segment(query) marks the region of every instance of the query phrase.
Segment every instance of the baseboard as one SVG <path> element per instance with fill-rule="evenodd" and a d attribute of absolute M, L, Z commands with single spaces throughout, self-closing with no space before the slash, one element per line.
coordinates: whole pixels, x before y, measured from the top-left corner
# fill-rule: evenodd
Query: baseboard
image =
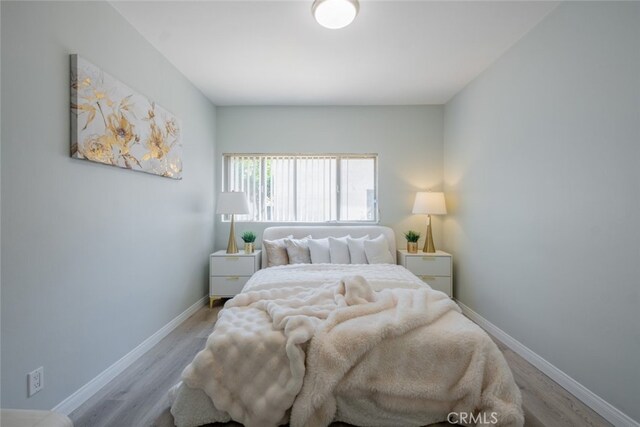
<path fill-rule="evenodd" d="M 203 297 L 144 341 L 131 351 L 101 373 L 53 408 L 52 410 L 67 415 L 74 411 L 133 363 L 204 305 L 209 297 Z"/>
<path fill-rule="evenodd" d="M 524 345 L 490 322 L 461 302 L 456 300 L 463 313 L 472 320 L 515 352 L 548 376 L 569 392 L 604 418 L 615 426 L 622 427 L 640 427 L 640 424 L 610 404 Z"/>

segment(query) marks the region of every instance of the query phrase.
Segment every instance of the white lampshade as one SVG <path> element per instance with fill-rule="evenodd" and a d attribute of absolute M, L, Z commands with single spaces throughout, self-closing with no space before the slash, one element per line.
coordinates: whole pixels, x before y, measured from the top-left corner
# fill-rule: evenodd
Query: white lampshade
<path fill-rule="evenodd" d="M 249 214 L 250 210 L 247 198 L 245 192 L 223 192 L 219 194 L 217 204 L 216 214 Z"/>
<path fill-rule="evenodd" d="M 414 214 L 424 214 L 439 215 L 447 213 L 446 209 L 444 193 L 440 192 L 417 192 L 412 212 Z"/>
<path fill-rule="evenodd" d="M 329 29 L 339 29 L 347 26 L 354 20 L 358 12 L 359 7 L 358 0 L 315 0 L 312 6 L 312 13 L 317 22 L 322 26 Z"/>

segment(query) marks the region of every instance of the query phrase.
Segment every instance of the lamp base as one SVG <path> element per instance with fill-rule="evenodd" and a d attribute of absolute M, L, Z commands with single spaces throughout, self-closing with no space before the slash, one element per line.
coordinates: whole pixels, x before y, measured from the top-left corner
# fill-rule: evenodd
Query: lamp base
<path fill-rule="evenodd" d="M 431 215 L 429 215 L 428 218 L 428 222 L 426 235 L 425 242 L 423 250 L 423 252 L 428 253 L 435 253 L 436 251 L 435 246 L 433 240 L 433 236 L 431 224 Z"/>
<path fill-rule="evenodd" d="M 235 238 L 234 213 L 233 215 L 232 213 L 231 218 L 230 232 L 228 244 L 226 252 L 228 254 L 234 254 L 238 253 L 238 250 Z"/>

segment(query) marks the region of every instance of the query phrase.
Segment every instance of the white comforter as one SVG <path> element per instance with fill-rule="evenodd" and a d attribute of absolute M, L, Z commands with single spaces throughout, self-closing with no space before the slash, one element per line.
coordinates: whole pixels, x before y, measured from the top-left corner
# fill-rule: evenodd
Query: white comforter
<path fill-rule="evenodd" d="M 523 425 L 519 391 L 499 350 L 486 334 L 460 314 L 457 306 L 442 293 L 432 290 L 404 268 L 393 265 L 295 265 L 260 270 L 247 284 L 242 294 L 227 302 L 205 347 L 183 373 L 183 385 L 172 408 L 178 427 L 183 427 L 232 418 L 248 426 L 275 426 L 289 421 L 293 427 L 328 425 L 334 418 L 358 425 L 423 425 L 444 420 L 450 411 L 484 413 L 487 420 L 495 413 L 500 425 Z M 192 390 L 202 390 L 211 400 L 207 415 L 190 416 Z"/>
<path fill-rule="evenodd" d="M 397 265 L 389 264 L 297 264 L 293 265 L 278 266 L 260 270 L 253 276 L 244 287 L 243 292 L 258 290 L 292 287 L 316 288 L 324 284 L 336 283 L 346 276 L 360 275 L 365 278 L 375 291 L 387 288 L 402 288 L 417 289 L 424 288 L 425 284 L 407 269 Z"/>

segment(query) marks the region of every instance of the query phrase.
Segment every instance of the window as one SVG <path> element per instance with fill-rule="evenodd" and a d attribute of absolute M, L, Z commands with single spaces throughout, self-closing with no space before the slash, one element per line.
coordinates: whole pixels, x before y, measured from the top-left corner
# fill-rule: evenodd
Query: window
<path fill-rule="evenodd" d="M 242 221 L 273 222 L 328 222 L 333 221 L 356 222 L 374 222 L 378 220 L 377 197 L 377 154 L 223 154 L 223 191 L 246 191 L 251 209 L 252 215 L 238 215 L 235 220 Z"/>

